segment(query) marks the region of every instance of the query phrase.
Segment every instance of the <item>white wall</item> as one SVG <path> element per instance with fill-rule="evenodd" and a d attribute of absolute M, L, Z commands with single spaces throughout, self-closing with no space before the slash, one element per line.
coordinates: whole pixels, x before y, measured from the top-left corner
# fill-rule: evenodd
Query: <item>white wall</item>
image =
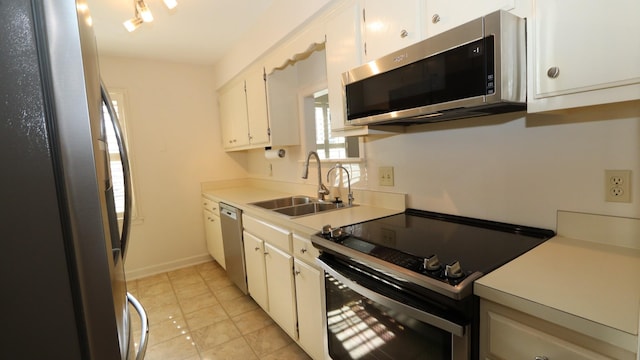
<path fill-rule="evenodd" d="M 224 84 L 245 68 L 280 42 L 294 30 L 302 26 L 323 9 L 336 0 L 273 0 L 270 6 L 258 22 L 241 39 L 232 49 L 215 64 L 215 73 L 218 88 Z"/>
<path fill-rule="evenodd" d="M 211 67 L 178 64 L 112 57 L 100 57 L 101 75 L 108 87 L 126 90 L 127 119 L 133 156 L 132 164 L 137 203 L 142 220 L 132 226 L 132 236 L 127 256 L 126 267 L 128 277 L 132 278 L 177 267 L 203 259 L 207 256 L 200 202 L 200 183 L 206 181 L 230 179 L 246 176 L 246 154 L 226 154 L 222 148 L 217 106 L 214 87 L 213 71 Z"/>
<path fill-rule="evenodd" d="M 516 113 L 424 125 L 417 128 L 409 128 L 409 133 L 386 137 L 366 137 L 364 145 L 368 180 L 357 184 L 359 188 L 408 193 L 408 207 L 555 229 L 557 210 L 565 210 L 630 217 L 640 217 L 640 104 L 635 102 L 578 109 L 564 115 L 527 115 Z M 604 201 L 604 169 L 632 169 L 633 203 L 608 203 Z M 299 174 L 301 152 L 291 151 L 294 156 L 282 162 L 276 162 L 272 178 L 302 183 Z M 257 150 L 249 153 L 249 170 L 254 176 L 266 177 L 267 162 Z M 383 187 L 376 184 L 378 166 L 394 166 L 395 187 Z"/>

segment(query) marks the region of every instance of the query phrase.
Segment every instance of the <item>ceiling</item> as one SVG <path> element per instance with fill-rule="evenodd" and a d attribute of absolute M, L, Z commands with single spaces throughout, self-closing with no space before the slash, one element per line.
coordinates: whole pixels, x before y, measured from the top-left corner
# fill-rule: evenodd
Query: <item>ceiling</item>
<path fill-rule="evenodd" d="M 144 0 L 154 16 L 154 22 L 142 24 L 136 31 L 129 34 L 122 23 L 134 16 L 134 7 L 133 0 L 87 0 L 90 9 L 100 54 L 140 58 L 150 58 L 180 63 L 213 64 L 241 38 L 272 5 L 272 0 L 178 0 L 178 6 L 171 11 L 166 8 L 162 0 Z"/>

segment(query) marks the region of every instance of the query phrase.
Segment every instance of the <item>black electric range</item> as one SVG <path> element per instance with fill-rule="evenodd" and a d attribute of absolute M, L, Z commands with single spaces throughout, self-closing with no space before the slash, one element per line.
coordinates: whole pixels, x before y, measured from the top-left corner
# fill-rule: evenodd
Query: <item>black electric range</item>
<path fill-rule="evenodd" d="M 555 235 L 553 231 L 544 229 L 413 209 L 407 209 L 404 213 L 337 228 L 326 227 L 319 233 L 312 237 L 313 244 L 322 251 L 346 258 L 404 282 L 409 282 L 436 292 L 453 299 L 461 299 L 471 294 L 473 281 L 528 251 Z"/>

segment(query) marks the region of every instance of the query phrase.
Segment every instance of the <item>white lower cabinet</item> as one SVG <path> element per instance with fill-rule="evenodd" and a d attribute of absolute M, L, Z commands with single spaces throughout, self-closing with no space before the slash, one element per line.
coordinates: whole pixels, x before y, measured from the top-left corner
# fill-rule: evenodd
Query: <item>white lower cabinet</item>
<path fill-rule="evenodd" d="M 248 288 L 249 294 L 282 329 L 311 357 L 316 360 L 324 359 L 324 273 L 314 264 L 319 252 L 312 246 L 308 235 L 294 234 L 288 230 L 247 214 L 243 214 L 243 236 Z"/>
<path fill-rule="evenodd" d="M 312 358 L 317 360 L 324 358 L 324 319 L 323 315 L 324 311 L 323 302 L 324 294 L 323 290 L 324 286 L 324 276 L 323 271 L 314 265 L 315 258 L 318 256 L 318 252 L 312 245 L 308 238 L 294 234 L 293 240 L 294 252 L 294 266 L 298 323 L 299 344 Z"/>
<path fill-rule="evenodd" d="M 248 288 L 249 294 L 270 316 L 285 332 L 295 340 L 298 338 L 296 326 L 297 322 L 294 281 L 293 276 L 293 258 L 291 254 L 291 232 L 251 216 L 243 214 L 243 224 L 244 230 L 243 235 Z"/>
<path fill-rule="evenodd" d="M 243 238 L 247 279 L 248 291 L 250 295 L 256 302 L 260 306 L 267 312 L 269 312 L 269 307 L 266 277 L 264 241 L 245 231 L 243 234 Z"/>
<path fill-rule="evenodd" d="M 269 314 L 293 339 L 297 339 L 296 322 L 297 324 L 296 307 L 295 288 L 292 270 L 293 268 L 293 257 L 266 242 L 265 247 L 265 263 L 267 278 L 267 285 L 269 300 Z"/>
<path fill-rule="evenodd" d="M 636 359 L 635 355 L 604 341 L 580 333 L 498 304 L 482 299 L 481 303 L 480 358 L 496 360 L 525 359 L 599 360 L 604 359 Z"/>
<path fill-rule="evenodd" d="M 203 218 L 205 226 L 205 238 L 208 252 L 218 263 L 222 267 L 226 269 L 223 242 L 220 219 L 218 207 L 218 203 L 203 196 L 202 202 L 203 206 Z"/>

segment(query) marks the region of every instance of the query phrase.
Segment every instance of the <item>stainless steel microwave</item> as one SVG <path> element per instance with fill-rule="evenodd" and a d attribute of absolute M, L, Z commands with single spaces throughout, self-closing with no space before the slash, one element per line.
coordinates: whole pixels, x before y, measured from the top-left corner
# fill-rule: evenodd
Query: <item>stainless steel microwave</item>
<path fill-rule="evenodd" d="M 525 20 L 505 11 L 497 11 L 484 16 L 363 65 L 342 74 L 347 122 L 352 125 L 377 124 L 410 124 L 439 121 L 516 111 L 526 110 L 526 61 Z"/>

